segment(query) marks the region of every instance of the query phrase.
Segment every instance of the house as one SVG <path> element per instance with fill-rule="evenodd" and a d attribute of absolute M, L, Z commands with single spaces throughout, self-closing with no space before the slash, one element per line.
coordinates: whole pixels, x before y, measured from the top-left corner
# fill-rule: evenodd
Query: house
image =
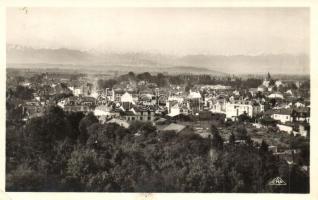
<path fill-rule="evenodd" d="M 19 84 L 22 85 L 22 86 L 30 88 L 31 84 L 30 82 L 26 81 L 23 82 Z"/>
<path fill-rule="evenodd" d="M 218 90 L 226 90 L 231 89 L 231 86 L 219 85 L 220 84 L 216 85 L 205 85 L 201 87 L 202 91 L 203 89 Z"/>
<path fill-rule="evenodd" d="M 173 102 L 169 103 L 168 111 L 168 115 L 172 117 L 180 114 L 180 110 L 178 102 Z"/>
<path fill-rule="evenodd" d="M 277 93 L 273 93 L 269 95 L 268 94 L 268 98 L 273 99 L 284 99 L 283 95 L 281 93 L 275 92 Z"/>
<path fill-rule="evenodd" d="M 97 106 L 94 111 L 94 114 L 103 124 L 107 119 L 112 118 L 116 118 L 120 117 L 120 113 L 115 111 L 111 106 L 105 105 L 99 105 L 101 106 Z"/>
<path fill-rule="evenodd" d="M 190 89 L 190 92 L 188 96 L 187 95 L 188 105 L 189 110 L 191 110 L 193 114 L 196 113 L 200 113 L 198 112 L 202 109 L 203 105 L 201 105 L 201 97 L 202 97 L 200 93 L 198 92 L 192 92 Z"/>
<path fill-rule="evenodd" d="M 152 106 L 134 105 L 131 109 L 122 111 L 121 110 L 120 114 L 127 122 L 137 120 L 144 121 L 153 121 L 155 117 L 155 110 L 153 106 Z"/>
<path fill-rule="evenodd" d="M 274 119 L 279 121 L 283 123 L 290 122 L 294 121 L 293 120 L 292 115 L 291 117 L 292 113 L 292 109 L 276 109 L 271 111 L 271 117 Z"/>
<path fill-rule="evenodd" d="M 250 87 L 249 92 L 253 97 L 256 96 L 257 92 L 258 92 L 258 88 L 251 88 Z"/>
<path fill-rule="evenodd" d="M 94 111 L 94 108 L 96 104 L 96 99 L 92 97 L 79 97 L 73 96 L 75 97 L 70 97 L 65 99 L 63 110 L 69 112 L 82 112 L 86 113 L 87 112 Z"/>
<path fill-rule="evenodd" d="M 84 105 L 88 106 L 92 106 L 92 107 L 96 105 L 97 102 L 95 98 L 93 97 L 87 96 L 85 97 L 81 97 L 81 104 Z"/>
<path fill-rule="evenodd" d="M 168 110 L 168 113 L 171 113 L 171 109 L 174 105 L 175 107 L 174 109 L 176 109 L 174 110 L 179 109 L 177 105 L 176 107 L 176 105 L 180 104 L 184 102 L 184 98 L 180 96 L 169 96 L 166 102 L 166 106 Z"/>
<path fill-rule="evenodd" d="M 285 94 L 287 94 L 293 96 L 294 94 L 294 92 L 290 89 L 286 91 Z"/>
<path fill-rule="evenodd" d="M 300 135 L 304 137 L 308 137 L 309 133 L 309 128 L 310 130 L 309 125 L 310 124 L 300 123 L 298 125 L 298 131 Z"/>
<path fill-rule="evenodd" d="M 133 103 L 133 98 L 131 94 L 127 92 L 125 92 L 121 97 L 120 102 L 125 103 L 123 102 L 128 102 Z"/>
<path fill-rule="evenodd" d="M 297 108 L 301 107 L 305 107 L 305 104 L 298 102 L 296 102 L 295 105 Z"/>
<path fill-rule="evenodd" d="M 40 102 L 34 101 L 27 101 L 29 102 L 25 102 L 22 106 L 22 111 L 23 115 L 26 115 L 28 119 L 39 116 L 41 116 L 46 109 L 44 106 L 42 106 Z"/>
<path fill-rule="evenodd" d="M 75 96 L 79 96 L 83 94 L 81 88 L 74 88 L 73 91 L 73 95 Z"/>
<path fill-rule="evenodd" d="M 275 84 L 278 89 L 280 86 L 283 86 L 283 84 L 281 80 L 277 80 L 276 82 L 275 80 Z"/>
<path fill-rule="evenodd" d="M 190 99 L 200 99 L 202 97 L 200 93 L 198 92 L 192 92 L 190 89 L 190 92 L 187 98 Z"/>
<path fill-rule="evenodd" d="M 310 107 L 297 107 L 299 108 L 294 108 L 294 111 L 296 115 L 295 120 L 298 121 L 309 122 L 310 120 Z"/>
<path fill-rule="evenodd" d="M 152 94 L 146 93 L 148 94 L 140 94 L 138 98 L 138 102 L 144 105 L 155 105 L 157 102 L 156 96 Z"/>
<path fill-rule="evenodd" d="M 262 84 L 264 86 L 267 88 L 270 86 L 270 80 L 266 79 L 265 79 Z"/>
<path fill-rule="evenodd" d="M 277 124 L 277 128 L 278 127 L 280 131 L 285 131 L 283 132 L 292 133 L 293 131 L 293 127 L 291 125 Z"/>
<path fill-rule="evenodd" d="M 128 110 L 132 108 L 135 103 L 133 99 L 133 97 L 130 93 L 126 92 L 121 96 L 120 101 L 124 109 Z"/>
<path fill-rule="evenodd" d="M 225 115 L 226 113 L 226 118 L 231 118 L 235 120 L 238 116 L 243 114 L 246 113 L 249 117 L 253 117 L 254 116 L 258 113 L 262 112 L 264 110 L 264 106 L 255 102 L 249 101 L 242 101 L 238 100 L 238 101 L 231 102 L 227 102 L 226 105 L 226 110 Z"/>
<path fill-rule="evenodd" d="M 94 115 L 97 116 L 105 116 L 109 115 L 109 114 L 112 109 L 113 108 L 106 105 L 99 105 L 101 106 L 97 106 L 94 111 Z"/>
<path fill-rule="evenodd" d="M 233 91 L 233 93 L 235 96 L 239 96 L 240 94 L 241 93 L 237 90 Z"/>
<path fill-rule="evenodd" d="M 213 99 L 212 104 L 210 111 L 214 113 L 218 113 L 225 114 L 226 112 L 226 100 L 224 99 L 216 99 L 218 100 L 214 100 Z"/>
<path fill-rule="evenodd" d="M 180 103 L 184 102 L 184 97 L 180 96 L 169 96 L 166 104 L 171 101 L 178 101 L 176 102 Z"/>

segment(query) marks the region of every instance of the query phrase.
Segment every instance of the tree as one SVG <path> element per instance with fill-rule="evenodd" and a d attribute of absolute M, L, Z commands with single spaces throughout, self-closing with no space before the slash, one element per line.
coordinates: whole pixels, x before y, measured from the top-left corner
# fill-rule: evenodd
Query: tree
<path fill-rule="evenodd" d="M 293 132 L 293 130 L 290 134 L 289 139 L 289 148 L 293 149 L 295 146 L 295 136 Z"/>
<path fill-rule="evenodd" d="M 260 123 L 268 127 L 269 126 L 276 126 L 277 122 L 277 121 L 268 116 L 264 116 L 260 121 Z"/>
<path fill-rule="evenodd" d="M 33 98 L 33 92 L 35 91 L 26 87 L 20 86 L 21 85 L 17 86 L 15 91 L 14 94 L 15 97 L 18 98 L 25 100 L 29 100 Z"/>
<path fill-rule="evenodd" d="M 83 144 L 85 144 L 89 136 L 88 135 L 88 131 L 87 131 L 89 127 L 90 126 L 95 123 L 98 123 L 98 120 L 92 112 L 89 112 L 84 118 L 80 120 L 79 126 L 79 130 L 80 134 L 79 137 L 79 141 Z"/>
<path fill-rule="evenodd" d="M 149 72 L 145 72 L 137 75 L 137 79 L 145 81 L 151 81 L 152 79 L 152 77 L 150 73 Z"/>
<path fill-rule="evenodd" d="M 72 112 L 68 114 L 67 113 L 66 117 L 70 124 L 72 131 L 73 132 L 69 134 L 70 138 L 70 139 L 77 140 L 80 134 L 79 128 L 79 124 L 81 120 L 82 119 L 86 116 L 82 113 L 84 112 Z"/>
<path fill-rule="evenodd" d="M 134 73 L 133 72 L 129 72 L 128 75 L 129 79 L 134 80 L 136 79 L 136 77 Z"/>
<path fill-rule="evenodd" d="M 158 73 L 156 78 L 156 82 L 158 86 L 158 87 L 162 87 L 166 85 L 166 80 L 165 76 L 161 73 Z"/>
<path fill-rule="evenodd" d="M 298 116 L 299 118 L 299 113 L 294 109 L 293 108 L 291 115 L 292 118 L 294 122 L 297 121 Z"/>
<path fill-rule="evenodd" d="M 238 121 L 241 122 L 246 122 L 251 121 L 251 119 L 244 110 L 244 113 L 238 116 Z"/>
<path fill-rule="evenodd" d="M 232 132 L 229 138 L 229 143 L 231 144 L 235 144 L 235 136 Z"/>
<path fill-rule="evenodd" d="M 263 153 L 268 152 L 268 145 L 263 139 L 260 147 L 260 153 Z"/>
<path fill-rule="evenodd" d="M 240 126 L 238 127 L 237 127 L 235 131 L 236 131 L 236 135 L 235 135 L 237 139 L 242 140 L 246 140 L 247 138 L 247 131 L 245 127 L 244 126 Z"/>
<path fill-rule="evenodd" d="M 188 82 L 186 86 L 185 87 L 185 92 L 187 92 L 188 93 L 193 86 L 191 86 L 193 85 Z"/>
<path fill-rule="evenodd" d="M 136 133 L 140 133 L 145 136 L 147 137 L 148 135 L 149 134 L 155 131 L 156 129 L 156 127 L 152 125 L 152 123 L 151 122 L 135 121 L 134 122 L 133 121 L 129 127 L 129 131 L 130 129 L 131 133 L 135 134 Z"/>
<path fill-rule="evenodd" d="M 217 149 L 222 150 L 223 148 L 223 139 L 220 135 L 218 130 L 213 124 L 211 127 L 211 132 L 213 137 L 212 138 L 212 146 L 216 147 Z"/>
<path fill-rule="evenodd" d="M 104 89 L 108 88 L 112 89 L 115 84 L 117 84 L 117 80 L 112 79 L 104 80 L 100 79 L 97 81 L 97 85 L 99 89 Z"/>
<path fill-rule="evenodd" d="M 24 163 L 20 163 L 20 164 L 17 169 L 14 170 L 8 173 L 6 177 L 6 191 L 14 192 L 15 191 L 21 192 L 22 191 L 28 192 L 33 191 L 37 192 L 42 190 L 44 185 L 45 176 L 44 176 L 30 167 L 28 164 Z"/>
<path fill-rule="evenodd" d="M 271 100 L 269 101 L 271 106 L 274 107 L 276 106 L 277 102 L 277 100 L 275 98 L 271 98 L 273 99 L 269 99 Z"/>
<path fill-rule="evenodd" d="M 47 153 L 51 154 L 51 150 L 55 142 L 64 140 L 71 132 L 69 123 L 65 117 L 64 111 L 60 108 L 56 106 L 51 106 L 48 110 L 42 117 L 32 118 L 28 123 L 25 128 L 25 135 L 27 136 L 28 144 L 32 150 L 32 151 L 36 152 L 40 151 L 43 155 Z"/>

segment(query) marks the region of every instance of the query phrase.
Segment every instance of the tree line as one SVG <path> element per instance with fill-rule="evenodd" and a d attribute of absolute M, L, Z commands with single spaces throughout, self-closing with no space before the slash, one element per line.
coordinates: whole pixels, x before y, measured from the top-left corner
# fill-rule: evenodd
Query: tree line
<path fill-rule="evenodd" d="M 164 87 L 170 84 L 179 85 L 193 85 L 197 84 L 202 85 L 210 84 L 211 85 L 220 84 L 234 87 L 235 88 L 241 88 L 245 89 L 258 87 L 262 82 L 262 80 L 257 78 L 249 78 L 245 80 L 241 78 L 237 77 L 233 78 L 229 77 L 221 77 L 202 74 L 203 75 L 186 74 L 188 75 L 179 74 L 181 75 L 166 75 L 159 73 L 156 75 L 152 75 L 148 72 L 144 72 L 136 75 L 133 71 L 128 73 L 120 76 L 116 79 L 106 79 L 108 80 L 100 79 L 98 80 L 97 84 L 100 89 L 111 88 L 116 84 L 122 81 L 145 81 L 151 83 L 155 83 L 159 87 Z"/>
<path fill-rule="evenodd" d="M 105 124 L 100 124 L 95 116 L 91 113 L 85 115 L 81 113 L 67 113 L 58 107 L 53 106 L 46 111 L 43 116 L 31 119 L 25 124 L 7 127 L 6 158 L 6 191 L 77 191 L 100 192 L 304 192 L 308 191 L 308 179 L 299 172 L 271 154 L 265 144 L 259 148 L 249 144 L 245 145 L 239 145 L 232 141 L 237 139 L 232 138 L 230 144 L 224 145 L 224 141 L 216 127 L 211 126 L 212 138 L 203 138 L 196 134 L 177 134 L 173 131 L 163 132 L 159 131 L 151 123 L 137 121 L 131 124 L 129 128 L 125 128 L 113 123 Z M 273 187 L 268 185 L 268 181 L 278 176 L 282 177 L 292 187 Z M 247 137 L 243 129 L 233 133 L 233 137 L 242 138 Z"/>

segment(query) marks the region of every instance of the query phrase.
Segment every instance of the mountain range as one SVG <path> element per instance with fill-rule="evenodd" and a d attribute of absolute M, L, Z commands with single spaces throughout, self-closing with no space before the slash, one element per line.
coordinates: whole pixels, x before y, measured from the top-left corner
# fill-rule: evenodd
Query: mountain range
<path fill-rule="evenodd" d="M 77 68 L 77 67 L 101 70 L 124 70 L 131 69 L 131 71 L 165 71 L 169 73 L 190 73 L 213 74 L 263 74 L 269 72 L 279 74 L 309 74 L 309 56 L 304 54 L 297 55 L 285 54 L 272 54 L 250 55 L 202 55 L 204 54 L 179 56 L 154 53 L 115 53 L 111 52 L 103 53 L 97 53 L 94 51 L 84 51 L 64 48 L 56 49 L 47 49 L 41 48 L 37 49 L 18 45 L 7 44 L 6 59 L 7 67 L 21 67 L 25 66 L 40 67 L 44 68 L 50 65 L 61 68 Z"/>

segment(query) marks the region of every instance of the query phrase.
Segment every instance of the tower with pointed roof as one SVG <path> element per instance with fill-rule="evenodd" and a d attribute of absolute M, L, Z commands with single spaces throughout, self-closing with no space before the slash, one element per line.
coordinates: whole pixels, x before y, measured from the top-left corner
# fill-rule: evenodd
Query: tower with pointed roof
<path fill-rule="evenodd" d="M 270 81 L 271 80 L 271 76 L 269 72 L 268 72 L 267 76 L 265 80 Z"/>

